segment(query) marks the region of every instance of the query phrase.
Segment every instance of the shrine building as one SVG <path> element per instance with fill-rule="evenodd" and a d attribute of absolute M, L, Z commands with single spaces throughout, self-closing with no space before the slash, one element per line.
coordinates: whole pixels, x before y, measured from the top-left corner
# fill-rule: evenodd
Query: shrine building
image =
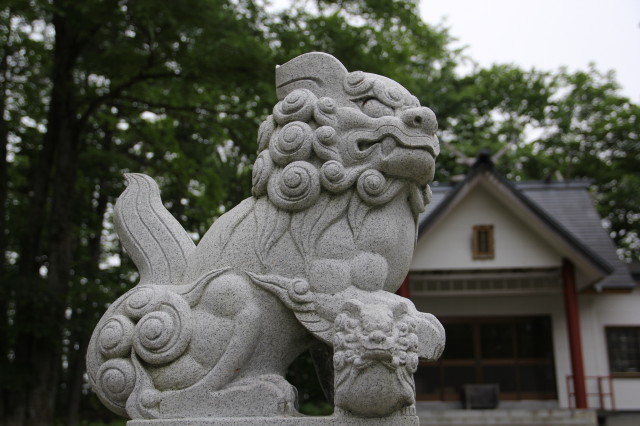
<path fill-rule="evenodd" d="M 434 185 L 432 202 L 420 218 L 417 244 L 409 275 L 398 293 L 410 298 L 420 311 L 434 313 L 445 326 L 448 341 L 440 361 L 421 364 L 415 376 L 418 410 L 429 408 L 499 408 L 555 409 L 584 408 L 611 413 L 640 410 L 640 292 L 625 263 L 617 257 L 616 250 L 593 204 L 588 181 L 532 182 L 510 182 L 495 171 L 488 155 L 481 155 L 464 180 L 455 185 Z"/>

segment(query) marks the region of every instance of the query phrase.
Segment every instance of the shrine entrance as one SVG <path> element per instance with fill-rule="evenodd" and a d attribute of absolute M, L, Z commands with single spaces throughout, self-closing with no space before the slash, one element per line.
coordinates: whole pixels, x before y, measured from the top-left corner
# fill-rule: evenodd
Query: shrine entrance
<path fill-rule="evenodd" d="M 535 316 L 488 317 L 460 317 L 440 318 L 446 330 L 447 340 L 444 353 L 438 362 L 421 363 L 415 376 L 417 399 L 431 401 L 459 401 L 465 384 L 498 384 L 500 400 L 557 400 L 557 394 L 552 341 L 551 316 Z"/>

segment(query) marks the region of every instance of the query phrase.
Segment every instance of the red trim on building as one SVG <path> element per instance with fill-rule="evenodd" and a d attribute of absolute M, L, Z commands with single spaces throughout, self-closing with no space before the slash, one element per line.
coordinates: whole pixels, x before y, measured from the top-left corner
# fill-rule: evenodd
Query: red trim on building
<path fill-rule="evenodd" d="M 565 258 L 562 265 L 563 293 L 564 293 L 565 313 L 568 331 L 573 382 L 575 395 L 575 407 L 579 409 L 584 409 L 588 408 L 585 383 L 584 367 L 583 360 L 580 328 L 579 309 L 575 279 L 575 271 L 573 263 Z"/>
<path fill-rule="evenodd" d="M 410 280 L 409 275 L 407 275 L 404 280 L 401 286 L 400 287 L 396 292 L 397 295 L 407 298 L 410 298 L 410 291 L 409 286 Z"/>

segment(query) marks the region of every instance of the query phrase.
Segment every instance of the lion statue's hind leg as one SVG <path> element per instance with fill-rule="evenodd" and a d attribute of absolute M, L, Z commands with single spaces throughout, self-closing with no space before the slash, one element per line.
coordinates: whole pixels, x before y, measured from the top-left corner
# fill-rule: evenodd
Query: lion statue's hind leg
<path fill-rule="evenodd" d="M 136 385 L 127 404 L 127 413 L 133 417 L 154 418 L 205 416 L 240 416 L 275 415 L 295 412 L 297 392 L 283 377 L 289 364 L 303 349 L 307 332 L 298 324 L 293 315 L 273 296 L 257 288 L 242 274 L 227 272 L 212 279 L 190 312 L 200 320 L 192 325 L 192 342 L 185 354 L 175 362 L 155 368 L 142 368 L 140 361 L 136 362 Z M 184 373 L 185 359 L 206 369 L 207 373 L 188 386 L 184 384 Z M 272 329 L 275 325 L 283 329 L 279 338 Z"/>

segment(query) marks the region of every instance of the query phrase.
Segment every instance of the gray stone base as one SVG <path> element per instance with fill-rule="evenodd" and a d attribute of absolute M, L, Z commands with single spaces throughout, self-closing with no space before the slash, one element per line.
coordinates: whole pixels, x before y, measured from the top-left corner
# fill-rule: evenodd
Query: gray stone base
<path fill-rule="evenodd" d="M 287 426 L 390 426 L 419 426 L 419 420 L 417 416 L 394 416 L 382 418 L 362 418 L 331 416 L 320 417 L 303 416 L 299 417 L 243 417 L 171 419 L 145 420 L 131 420 L 127 422 L 127 426 L 263 426 L 274 426 L 278 425 Z"/>
<path fill-rule="evenodd" d="M 517 426 L 597 426 L 598 422 L 595 410 L 544 409 L 532 410 L 509 410 L 495 409 L 493 410 L 444 410 L 428 412 L 420 412 L 420 425 L 425 426 L 487 426 L 492 425 Z"/>

